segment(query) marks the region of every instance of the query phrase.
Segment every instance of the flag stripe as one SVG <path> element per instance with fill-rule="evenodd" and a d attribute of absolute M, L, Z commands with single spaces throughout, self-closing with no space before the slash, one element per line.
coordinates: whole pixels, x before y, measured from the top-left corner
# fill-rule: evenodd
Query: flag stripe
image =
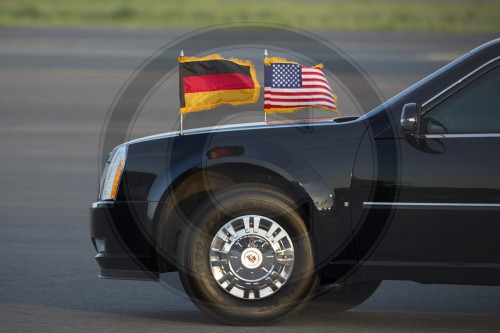
<path fill-rule="evenodd" d="M 328 85 L 321 82 L 314 81 L 316 82 L 312 83 L 303 83 L 302 87 L 305 88 L 323 88 L 331 92 L 331 88 Z"/>
<path fill-rule="evenodd" d="M 271 99 L 265 101 L 265 104 L 276 105 L 310 105 L 319 104 L 330 105 L 333 107 L 336 105 L 330 101 L 331 100 L 323 99 L 310 99 L 290 100 L 281 100 L 275 101 Z"/>
<path fill-rule="evenodd" d="M 281 94 L 279 95 L 273 94 L 268 97 L 266 95 L 265 100 L 272 99 L 276 100 L 281 99 L 279 100 L 294 99 L 312 99 L 310 98 L 326 99 L 332 101 L 334 101 L 332 95 L 324 94 L 303 94 L 299 95 L 293 94 Z"/>
<path fill-rule="evenodd" d="M 304 74 L 303 73 L 302 78 L 303 81 L 308 80 L 321 80 L 319 81 L 327 82 L 326 78 L 324 76 L 316 75 Z"/>
<path fill-rule="evenodd" d="M 273 108 L 284 108 L 282 109 L 291 108 L 305 108 L 309 107 L 313 108 L 319 106 L 324 106 L 328 107 L 332 109 L 336 109 L 336 106 L 332 104 L 316 103 L 310 104 L 312 103 L 309 102 L 305 103 L 279 103 L 281 104 L 268 103 L 264 104 L 264 108 L 266 109 Z"/>
<path fill-rule="evenodd" d="M 254 89 L 254 83 L 251 77 L 236 73 L 230 73 L 228 74 L 224 74 L 204 75 L 184 77 L 184 93 L 203 92 L 210 91 L 223 90 Z"/>
<path fill-rule="evenodd" d="M 313 101 L 313 99 L 322 100 L 328 101 L 332 103 L 335 103 L 335 101 L 331 95 L 292 95 L 278 96 L 272 95 L 270 96 L 266 96 L 264 100 L 264 102 L 271 100 L 277 101 L 282 100 L 282 101 L 289 100 L 302 100 L 307 99 Z"/>
<path fill-rule="evenodd" d="M 329 83 L 325 80 L 311 79 L 303 78 L 302 83 L 303 87 L 304 85 L 308 85 L 312 83 L 321 84 L 327 86 L 330 90 Z"/>
<path fill-rule="evenodd" d="M 297 105 L 293 104 L 287 105 L 282 104 L 278 105 L 272 104 L 266 104 L 264 105 L 266 109 L 269 108 L 284 108 L 282 109 L 290 108 L 301 107 L 303 108 L 321 106 L 326 106 L 320 103 L 310 104 L 312 103 L 308 103 L 305 105 Z M 329 106 L 327 106 L 331 108 L 333 107 Z"/>
<path fill-rule="evenodd" d="M 265 93 L 275 94 L 276 93 L 300 94 L 307 93 L 323 93 L 331 95 L 332 94 L 331 90 L 328 90 L 322 87 L 318 87 L 320 88 L 303 88 L 299 89 L 289 88 L 291 89 L 285 88 L 265 88 Z"/>
<path fill-rule="evenodd" d="M 315 73 L 317 73 L 323 75 L 325 74 L 323 72 L 322 69 L 312 67 L 308 67 L 302 66 L 302 72 Z"/>
<path fill-rule="evenodd" d="M 277 104 L 282 103 L 303 103 L 307 102 L 311 103 L 315 103 L 316 101 L 320 103 L 326 103 L 335 104 L 335 102 L 329 99 L 321 98 L 314 98 L 316 99 L 310 98 L 290 99 L 274 99 L 270 98 L 272 99 L 267 99 L 266 98 L 265 103 Z"/>
<path fill-rule="evenodd" d="M 220 74 L 237 73 L 245 75 L 251 78 L 250 66 L 244 66 L 240 65 L 228 60 L 224 60 L 209 60 L 201 61 L 185 62 L 180 64 L 182 68 L 182 73 L 184 77 L 193 76 L 216 74 Z"/>
<path fill-rule="evenodd" d="M 248 100 L 253 99 L 255 91 L 254 89 L 240 89 L 238 90 L 210 91 L 205 92 L 201 92 L 189 93 L 185 94 L 186 105 L 191 106 L 201 106 L 199 107 L 190 107 L 190 111 L 200 111 L 205 110 L 206 107 L 216 106 L 222 104 L 227 103 L 236 105 L 241 104 L 248 104 Z"/>

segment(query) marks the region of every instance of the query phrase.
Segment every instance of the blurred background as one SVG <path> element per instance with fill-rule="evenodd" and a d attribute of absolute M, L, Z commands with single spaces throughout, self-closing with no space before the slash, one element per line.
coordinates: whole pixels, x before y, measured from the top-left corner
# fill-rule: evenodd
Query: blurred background
<path fill-rule="evenodd" d="M 161 284 L 97 279 L 98 270 L 88 231 L 88 208 L 98 192 L 99 149 L 103 126 L 115 100 L 134 73 L 158 51 L 216 25 L 260 22 L 299 29 L 343 52 L 359 67 L 384 101 L 468 51 L 500 35 L 500 0 L 419 0 L 399 1 L 295 0 L 287 1 L 185 0 L 181 1 L 83 0 L 0 0 L 0 226 L 0 331 L 10 332 L 133 331 L 171 331 L 212 329 L 217 325 L 197 310 L 184 295 L 175 274 L 164 275 Z M 496 287 L 428 286 L 407 282 L 384 282 L 375 295 L 362 305 L 344 314 L 330 315 L 327 299 L 317 300 L 303 312 L 276 326 L 259 330 L 291 332 L 313 329 L 317 331 L 361 331 L 374 332 L 499 331 L 500 290 Z M 178 129 L 178 83 L 176 73 L 172 73 L 143 101 L 131 124 L 125 124 L 129 139 Z M 186 127 L 190 128 L 221 123 L 262 120 L 261 104 L 238 108 L 238 117 L 230 107 L 186 116 Z M 236 47 L 222 51 L 224 56 L 248 57 L 253 60 L 262 79 L 261 50 L 258 46 L 246 46 L 236 30 L 230 37 Z M 334 89 L 338 92 L 342 115 L 359 115 L 369 110 L 360 109 L 337 82 L 335 68 L 328 68 Z M 209 41 L 203 41 L 207 52 L 220 52 Z M 322 57 L 303 51 L 311 59 Z M 216 326 L 221 332 L 235 329 Z"/>
<path fill-rule="evenodd" d="M 412 0 L 408 1 L 388 0 L 366 0 L 362 1 L 336 0 L 288 0 L 269 1 L 265 0 L 240 1 L 234 0 L 157 0 L 144 1 L 122 0 L 73 0 L 69 1 L 49 0 L 38 1 L 32 0 L 3 0 L 1 6 L 0 25 L 5 26 L 113 27 L 124 28 L 174 28 L 193 29 L 215 24 L 231 22 L 270 22 L 288 25 L 307 30 L 323 31 L 327 30 L 350 31 L 430 32 L 475 33 L 496 33 L 500 28 L 498 16 L 500 4 L 493 0 Z"/>

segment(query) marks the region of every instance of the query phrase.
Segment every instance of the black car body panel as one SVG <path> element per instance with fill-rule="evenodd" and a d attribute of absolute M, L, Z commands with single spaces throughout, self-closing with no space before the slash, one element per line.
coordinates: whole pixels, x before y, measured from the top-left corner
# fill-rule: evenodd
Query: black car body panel
<path fill-rule="evenodd" d="M 190 223 L 185 215 L 214 191 L 229 184 L 249 182 L 275 186 L 294 199 L 305 220 L 312 240 L 317 269 L 324 278 L 332 281 L 402 279 L 426 283 L 447 283 L 500 285 L 500 176 L 500 127 L 496 133 L 478 133 L 454 135 L 426 133 L 421 120 L 415 133 L 409 134 L 401 130 L 400 121 L 403 105 L 415 102 L 419 108 L 418 119 L 427 119 L 438 103 L 454 95 L 486 72 L 499 66 L 500 39 L 472 51 L 360 118 L 316 123 L 256 124 L 187 131 L 182 137 L 177 132 L 129 142 L 126 162 L 116 201 L 95 203 L 91 211 L 91 235 L 93 240 L 105 239 L 106 247 L 96 256 L 103 277 L 130 278 L 158 278 L 159 273 L 176 270 L 176 241 L 179 231 Z M 168 217 L 168 227 L 161 224 Z"/>

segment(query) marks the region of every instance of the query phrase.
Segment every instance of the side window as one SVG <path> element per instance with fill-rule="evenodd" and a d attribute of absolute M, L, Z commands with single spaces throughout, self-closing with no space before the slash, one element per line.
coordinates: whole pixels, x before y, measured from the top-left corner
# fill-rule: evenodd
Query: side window
<path fill-rule="evenodd" d="M 500 132 L 500 67 L 496 67 L 463 88 L 433 108 L 422 117 L 422 125 L 423 133 L 429 134 L 458 133 L 491 133 Z"/>

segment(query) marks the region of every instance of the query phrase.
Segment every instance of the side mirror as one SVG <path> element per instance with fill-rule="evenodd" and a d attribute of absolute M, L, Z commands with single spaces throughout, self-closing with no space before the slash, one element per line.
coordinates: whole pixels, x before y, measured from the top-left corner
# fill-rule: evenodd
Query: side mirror
<path fill-rule="evenodd" d="M 403 106 L 403 109 L 401 115 L 401 129 L 404 134 L 416 134 L 418 115 L 418 111 L 417 104 L 415 103 L 408 103 Z"/>

